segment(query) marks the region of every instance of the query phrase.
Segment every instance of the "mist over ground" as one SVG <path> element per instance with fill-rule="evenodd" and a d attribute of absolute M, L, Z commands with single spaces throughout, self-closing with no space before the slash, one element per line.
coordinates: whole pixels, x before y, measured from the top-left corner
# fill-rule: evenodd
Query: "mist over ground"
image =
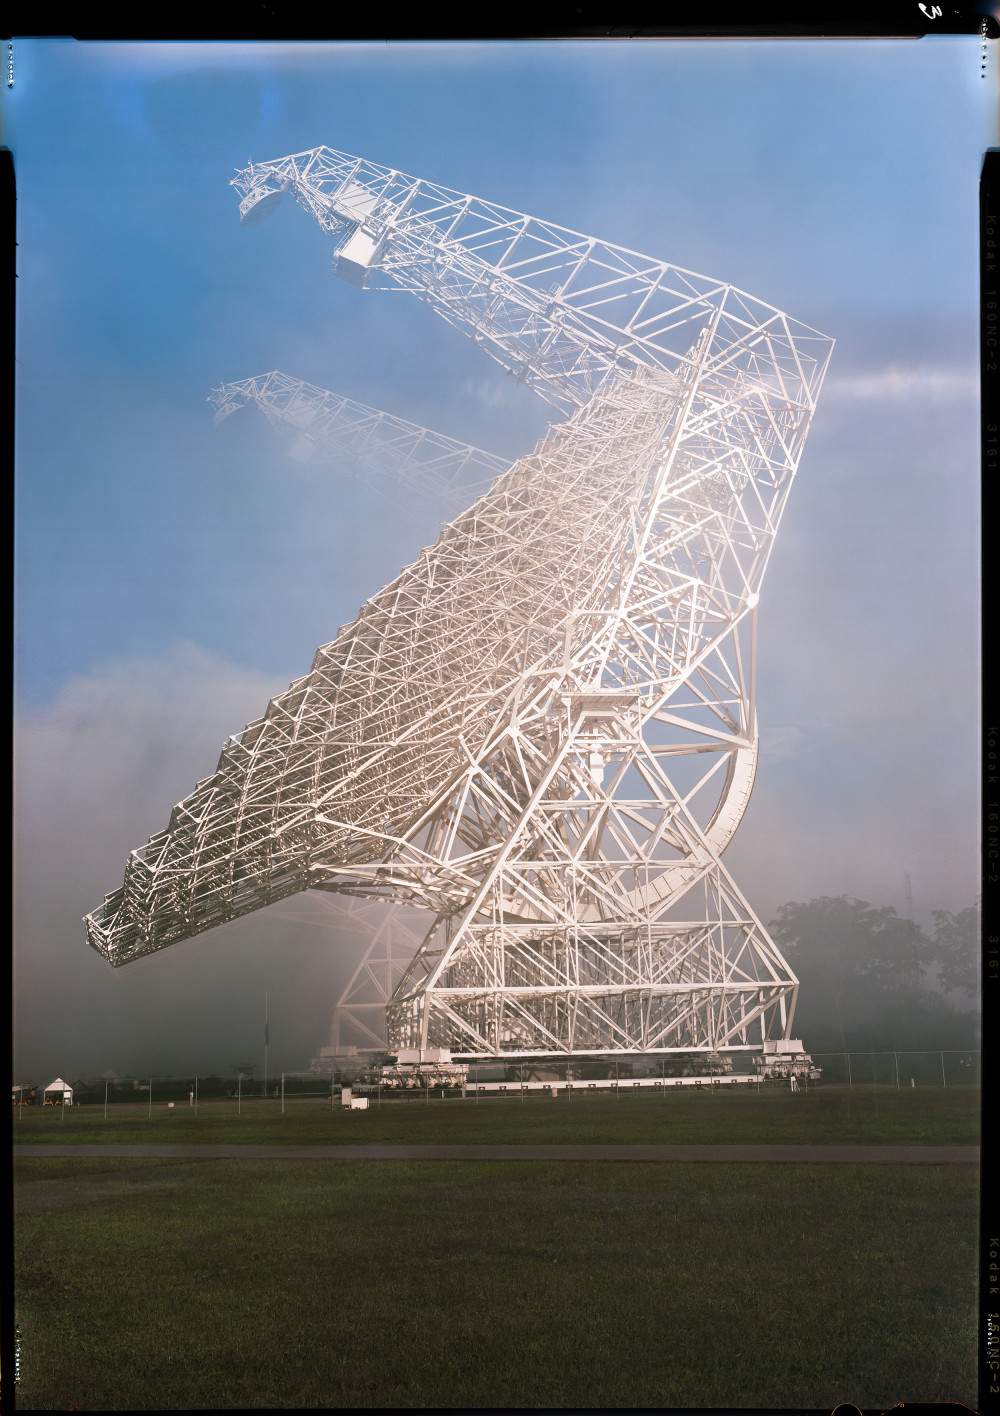
<path fill-rule="evenodd" d="M 17 597 L 15 1076 L 220 1072 L 263 1057 L 264 996 L 268 994 L 271 1072 L 301 1068 L 328 1039 L 330 1012 L 370 928 L 334 899 L 300 896 L 115 971 L 87 946 L 81 918 L 121 883 L 125 862 L 216 763 L 223 740 L 257 716 L 376 591 L 438 534 L 440 511 L 386 502 L 355 477 L 293 463 L 253 409 L 214 428 L 205 398 L 213 386 L 276 368 L 512 458 L 529 450 L 553 414 L 415 299 L 353 290 L 331 276 L 329 240 L 291 203 L 255 230 L 241 231 L 229 176 L 246 162 L 327 144 L 731 281 L 839 341 L 765 582 L 760 609 L 760 761 L 754 795 L 725 862 L 765 923 L 787 902 L 848 895 L 932 923 L 932 911 L 966 909 L 978 892 L 978 511 L 976 196 L 981 151 L 996 140 L 972 40 L 825 44 L 146 46 L 19 40 L 18 87 L 3 98 L 18 182 Z"/>

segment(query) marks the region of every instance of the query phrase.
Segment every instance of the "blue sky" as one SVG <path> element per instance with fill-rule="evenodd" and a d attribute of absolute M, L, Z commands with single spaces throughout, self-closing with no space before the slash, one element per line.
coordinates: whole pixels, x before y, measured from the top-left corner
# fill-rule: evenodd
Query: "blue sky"
<path fill-rule="evenodd" d="M 324 1042 L 329 1007 L 355 949 L 324 901 L 278 907 L 114 974 L 85 944 L 79 918 L 120 882 L 126 852 L 165 824 L 171 805 L 213 769 L 220 744 L 310 664 L 313 652 L 438 531 L 437 511 L 387 506 L 356 481 L 290 462 L 251 410 L 214 428 L 206 398 L 213 385 L 277 369 L 515 458 L 545 429 L 551 411 L 414 299 L 352 289 L 332 277 L 330 242 L 292 205 L 255 229 L 241 230 L 230 176 L 247 163 L 325 144 L 729 281 L 839 341 L 765 586 L 761 612 L 761 767 L 752 804 L 726 862 L 765 919 L 784 901 L 844 892 L 901 908 L 909 873 L 917 913 L 965 907 L 976 892 L 976 710 L 978 678 L 977 185 L 983 150 L 996 142 L 991 79 L 980 79 L 978 39 L 936 40 L 283 45 L 113 44 L 16 39 L 16 87 L 3 94 L 3 140 L 13 151 L 18 184 L 17 559 L 19 1054 L 27 1071 L 227 1065 L 266 985 L 291 1068 Z"/>

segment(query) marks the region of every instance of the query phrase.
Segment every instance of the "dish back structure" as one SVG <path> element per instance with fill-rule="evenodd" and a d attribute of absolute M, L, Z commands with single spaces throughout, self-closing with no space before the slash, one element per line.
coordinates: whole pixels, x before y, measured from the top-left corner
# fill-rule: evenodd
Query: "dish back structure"
<path fill-rule="evenodd" d="M 347 155 L 321 148 L 249 167 L 235 177 L 243 225 L 252 226 L 289 194 L 333 237 L 337 273 L 352 285 L 410 290 L 566 416 L 318 651 L 311 669 L 224 747 L 216 772 L 175 808 L 166 827 L 128 860 L 124 883 L 86 920 L 89 940 L 116 966 L 308 888 L 425 906 L 434 919 L 386 1008 L 391 1048 L 449 1047 L 456 1057 L 723 1051 L 790 1034 L 798 982 L 720 859 L 746 808 L 756 768 L 755 635 L 759 591 L 833 342 L 729 285 Z"/>

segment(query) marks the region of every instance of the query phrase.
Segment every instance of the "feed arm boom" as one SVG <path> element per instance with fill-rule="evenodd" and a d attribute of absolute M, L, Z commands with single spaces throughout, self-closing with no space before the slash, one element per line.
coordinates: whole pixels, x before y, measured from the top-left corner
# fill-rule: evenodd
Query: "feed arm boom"
<path fill-rule="evenodd" d="M 288 455 L 302 463 L 329 462 L 347 457 L 370 473 L 375 486 L 390 494 L 401 488 L 416 492 L 454 514 L 471 504 L 510 464 L 508 460 L 274 370 L 264 375 L 222 385 L 208 396 L 218 423 L 248 403 L 256 406 L 278 432 L 293 436 Z"/>
<path fill-rule="evenodd" d="M 763 361 L 770 375 L 813 406 L 830 349 L 829 339 L 729 285 L 627 249 L 326 147 L 248 165 L 231 182 L 241 195 L 240 214 L 243 225 L 252 226 L 272 213 L 288 192 L 334 240 L 337 275 L 354 285 L 410 290 L 563 414 L 586 403 L 603 384 L 643 366 L 683 374 L 705 351 L 698 335 L 710 340 L 712 360 L 721 363 L 759 329 L 767 345 Z"/>

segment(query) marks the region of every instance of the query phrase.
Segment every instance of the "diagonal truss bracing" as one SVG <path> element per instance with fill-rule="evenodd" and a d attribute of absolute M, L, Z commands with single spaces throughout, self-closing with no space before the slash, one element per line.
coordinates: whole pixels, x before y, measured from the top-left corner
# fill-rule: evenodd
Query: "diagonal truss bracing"
<path fill-rule="evenodd" d="M 225 747 L 216 772 L 175 808 L 167 828 L 128 861 L 124 884 L 87 920 L 90 940 L 117 965 L 308 887 L 425 906 L 435 918 L 386 1010 L 390 1038 L 397 1046 L 446 1046 L 467 1055 L 737 1048 L 791 1026 L 797 982 L 720 860 L 749 800 L 756 762 L 755 621 L 763 578 L 832 343 L 725 285 L 325 149 L 253 166 L 236 178 L 247 225 L 290 192 L 335 239 L 339 273 L 353 283 L 409 288 L 569 414 L 445 528 L 438 539 L 318 651 L 311 670 Z M 334 395 L 260 380 L 227 386 L 215 396 L 220 412 L 249 397 L 275 416 Z M 435 458 L 446 441 L 429 434 L 410 451 Z"/>
<path fill-rule="evenodd" d="M 241 195 L 240 214 L 244 225 L 253 225 L 272 213 L 287 192 L 335 241 L 338 274 L 351 283 L 409 289 L 562 412 L 584 404 L 605 380 L 644 367 L 676 368 L 689 354 L 706 322 L 714 324 L 717 349 L 747 347 L 748 335 L 757 334 L 765 374 L 799 394 L 804 387 L 815 398 L 832 342 L 752 297 L 719 282 L 644 255 L 325 147 L 250 165 L 232 181 Z"/>
<path fill-rule="evenodd" d="M 218 423 L 248 403 L 256 406 L 278 432 L 290 437 L 289 456 L 304 463 L 331 462 L 349 455 L 364 472 L 368 482 L 395 497 L 401 488 L 417 492 L 448 512 L 457 513 L 488 488 L 493 479 L 510 466 L 508 460 L 273 370 L 266 374 L 221 386 L 209 396 Z"/>

